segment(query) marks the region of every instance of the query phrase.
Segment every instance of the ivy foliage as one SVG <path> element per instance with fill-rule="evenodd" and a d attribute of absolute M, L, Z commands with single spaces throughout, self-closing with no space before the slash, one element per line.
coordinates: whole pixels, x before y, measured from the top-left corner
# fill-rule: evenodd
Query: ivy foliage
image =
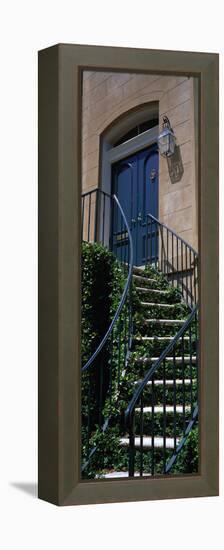
<path fill-rule="evenodd" d="M 173 468 L 171 473 L 176 474 L 184 472 L 185 474 L 190 473 L 198 473 L 199 467 L 199 430 L 197 424 L 191 431 L 188 436 L 185 444 L 183 448 L 179 454 L 176 462 Z"/>
<path fill-rule="evenodd" d="M 123 278 L 121 269 L 113 254 L 100 244 L 96 243 L 86 243 L 84 242 L 82 246 L 82 318 L 81 322 L 82 338 L 82 365 L 84 365 L 98 346 L 110 324 L 111 320 L 116 308 L 123 285 Z"/>
<path fill-rule="evenodd" d="M 82 296 L 81 341 L 82 367 L 83 367 L 96 350 L 106 333 L 117 309 L 124 287 L 126 276 L 114 255 L 99 243 L 84 243 L 82 247 Z M 102 435 L 101 429 L 104 419 L 116 409 L 115 405 L 117 389 L 116 385 L 119 353 L 119 364 L 124 360 L 124 325 L 122 315 L 120 321 L 116 324 L 112 334 L 92 365 L 82 373 L 82 442 L 83 460 L 87 459 L 89 451 L 97 442 Z M 113 338 L 113 356 L 111 359 L 111 346 Z M 122 344 L 119 349 L 118 342 L 120 338 Z M 110 389 L 110 399 L 107 397 Z"/>
<path fill-rule="evenodd" d="M 138 283 L 132 285 L 132 296 L 128 298 L 112 334 L 103 350 L 88 371 L 82 374 L 82 438 L 83 460 L 88 459 L 90 450 L 96 448 L 87 470 L 83 472 L 83 477 L 93 478 L 97 476 L 102 476 L 109 471 L 120 471 L 128 469 L 128 449 L 120 447 L 120 435 L 126 435 L 126 427 L 124 421 L 124 412 L 136 388 L 136 381 L 142 379 L 149 367 L 147 358 L 158 356 L 167 344 L 159 340 L 145 342 L 141 338 L 143 334 L 155 336 L 155 325 L 145 324 L 146 316 L 166 318 L 166 307 L 147 308 L 147 313 L 137 290 Z M 82 364 L 84 365 L 94 352 L 104 336 L 113 318 L 121 297 L 127 277 L 127 271 L 123 270 L 113 254 L 99 244 L 83 243 L 82 256 Z M 172 304 L 171 312 L 174 319 L 187 318 L 190 310 L 182 301 L 180 292 L 168 284 L 164 276 L 156 272 L 151 266 L 145 270 L 146 279 L 141 282 L 145 289 L 143 301 Z M 196 428 L 190 433 L 171 473 L 185 473 L 198 471 L 198 434 Z M 131 299 L 133 315 L 133 337 L 131 351 L 127 356 L 127 340 L 129 308 L 129 299 Z M 175 334 L 178 328 L 161 326 L 156 326 L 156 337 L 168 334 Z M 159 414 L 153 422 L 157 435 L 163 435 L 163 415 Z M 143 458 L 144 471 L 150 473 L 152 455 L 148 451 Z M 160 450 L 155 450 L 158 475 L 163 472 L 163 462 Z M 166 290 L 166 293 L 157 295 L 147 290 L 147 277 L 152 278 L 154 282 L 150 282 L 150 288 Z M 173 424 L 172 413 L 167 418 L 167 435 L 172 436 Z M 145 430 L 151 434 L 151 414 L 145 416 Z M 158 387 L 155 392 L 159 404 L 164 399 L 163 388 Z M 167 376 L 172 378 L 173 368 L 172 362 L 165 367 Z M 182 390 L 177 388 L 176 398 L 181 404 L 182 398 Z M 176 365 L 176 375 L 182 377 L 182 365 Z M 172 389 L 166 389 L 166 400 L 172 400 Z M 136 450 L 136 469 L 140 468 L 140 454 Z M 103 421 L 110 418 L 106 431 L 102 430 Z M 139 418 L 136 414 L 136 430 L 139 431 Z M 148 393 L 147 404 L 151 403 L 150 387 Z M 191 375 L 188 371 L 190 367 L 185 367 L 185 377 Z M 185 342 L 185 353 L 188 353 L 189 342 Z M 193 398 L 196 399 L 196 388 L 193 384 Z M 186 389 L 186 400 L 190 390 Z M 168 450 L 167 459 L 172 456 Z M 157 377 L 163 376 L 158 370 Z M 192 331 L 192 344 L 195 336 Z M 195 369 L 193 364 L 191 371 Z"/>

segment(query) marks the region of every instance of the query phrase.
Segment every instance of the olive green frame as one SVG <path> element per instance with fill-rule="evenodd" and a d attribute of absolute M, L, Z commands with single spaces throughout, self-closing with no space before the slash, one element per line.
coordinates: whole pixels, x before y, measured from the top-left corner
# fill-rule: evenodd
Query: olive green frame
<path fill-rule="evenodd" d="M 58 505 L 101 503 L 218 495 L 218 327 L 218 73 L 219 58 L 217 54 L 59 44 L 39 52 L 39 378 L 39 449 L 38 453 L 39 477 L 39 498 Z M 80 481 L 80 297 L 81 195 L 81 76 L 82 68 L 196 76 L 199 81 L 199 237 L 200 263 L 200 358 L 201 368 L 200 401 L 200 471 L 197 475 L 171 476 L 157 478 Z"/>

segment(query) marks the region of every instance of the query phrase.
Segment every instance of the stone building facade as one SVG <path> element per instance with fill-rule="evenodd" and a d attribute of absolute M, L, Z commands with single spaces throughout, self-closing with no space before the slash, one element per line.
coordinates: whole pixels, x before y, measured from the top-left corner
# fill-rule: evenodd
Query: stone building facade
<path fill-rule="evenodd" d="M 82 188 L 83 192 L 106 185 L 105 189 L 110 192 L 110 176 L 108 169 L 104 167 L 104 150 L 108 151 L 113 148 L 122 136 L 127 135 L 133 127 L 150 119 L 154 120 L 157 133 L 161 130 L 164 115 L 168 116 L 176 137 L 181 168 L 181 173 L 175 182 L 172 177 L 172 167 L 168 164 L 167 159 L 159 155 L 159 168 L 158 217 L 160 221 L 166 224 L 197 250 L 198 246 L 198 200 L 197 155 L 198 128 L 197 115 L 197 86 L 195 78 L 183 76 L 171 76 L 95 71 L 84 71 L 82 86 Z M 138 135 L 138 149 L 140 141 L 142 138 Z"/>

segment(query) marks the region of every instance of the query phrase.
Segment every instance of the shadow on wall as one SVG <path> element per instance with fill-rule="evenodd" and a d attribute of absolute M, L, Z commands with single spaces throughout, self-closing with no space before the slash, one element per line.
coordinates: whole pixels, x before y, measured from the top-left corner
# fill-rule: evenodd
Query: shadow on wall
<path fill-rule="evenodd" d="M 180 181 L 183 175 L 184 171 L 180 149 L 179 145 L 175 145 L 175 147 L 174 154 L 170 157 L 167 158 L 168 168 L 170 179 L 172 184 L 176 183 Z"/>

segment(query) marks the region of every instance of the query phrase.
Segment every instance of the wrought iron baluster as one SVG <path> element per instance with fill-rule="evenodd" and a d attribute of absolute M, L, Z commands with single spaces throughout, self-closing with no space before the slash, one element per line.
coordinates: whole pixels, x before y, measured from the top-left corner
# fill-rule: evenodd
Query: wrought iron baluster
<path fill-rule="evenodd" d="M 199 268 L 199 257 L 195 255 L 195 261 L 194 259 L 195 265 L 195 304 L 197 303 L 198 299 L 198 284 Z"/>
<path fill-rule="evenodd" d="M 189 331 L 189 343 L 190 361 L 190 397 L 191 411 L 191 415 L 192 417 L 193 409 L 193 381 L 192 364 L 192 329 L 190 324 Z"/>
<path fill-rule="evenodd" d="M 197 394 L 196 399 L 197 397 L 197 403 L 199 403 L 199 362 L 198 345 L 198 313 L 196 310 L 195 314 L 195 318 L 194 322 L 195 326 L 195 331 L 196 349 L 196 385 L 196 390 Z"/>
<path fill-rule="evenodd" d="M 98 224 L 98 218 L 99 200 L 99 192 L 97 188 L 95 195 L 95 219 L 94 236 L 94 241 L 97 242 L 97 238 Z"/>
<path fill-rule="evenodd" d="M 122 325 L 121 316 L 119 317 L 118 334 L 118 380 L 117 378 L 118 385 L 118 387 L 120 383 L 121 369 L 121 329 Z"/>
<path fill-rule="evenodd" d="M 166 241 L 167 241 L 166 245 L 167 243 L 167 248 L 166 252 L 167 258 L 166 267 L 167 265 L 166 272 L 168 276 L 169 266 L 169 238 L 168 231 L 166 228 L 166 233 L 167 237 Z"/>
<path fill-rule="evenodd" d="M 155 236 L 156 240 L 155 239 L 156 247 L 156 268 L 158 271 L 159 267 L 159 235 L 158 224 L 159 223 L 155 222 L 156 238 Z"/>
<path fill-rule="evenodd" d="M 90 424 L 91 406 L 91 384 L 90 371 L 87 376 L 88 380 L 88 394 L 87 413 L 87 447 L 86 452 L 88 457 L 89 452 L 90 434 Z"/>
<path fill-rule="evenodd" d="M 91 202 L 92 194 L 90 194 L 89 197 L 89 202 L 88 217 L 88 242 L 90 242 L 90 229 L 91 213 Z"/>
<path fill-rule="evenodd" d="M 109 250 L 112 251 L 113 251 L 114 241 L 114 212 L 115 206 L 111 196 L 107 197 L 108 206 L 109 212 L 109 224 L 108 222 L 109 230 Z"/>
<path fill-rule="evenodd" d="M 115 255 L 118 259 L 118 242 L 119 224 L 119 214 L 120 212 L 118 208 L 116 202 L 115 204 L 113 203 L 113 211 L 114 216 L 113 225 L 113 247 Z M 116 231 L 115 229 L 116 227 Z"/>
<path fill-rule="evenodd" d="M 154 264 L 156 270 L 157 268 L 157 225 L 155 221 L 154 222 L 154 241 L 153 239 L 154 245 Z"/>
<path fill-rule="evenodd" d="M 152 219 L 150 219 L 150 264 L 152 264 L 153 251 L 152 246 L 153 242 L 153 238 L 152 223 Z"/>
<path fill-rule="evenodd" d="M 123 313 L 124 317 L 124 362 L 125 362 L 127 354 L 128 345 L 127 334 L 128 333 L 127 328 L 127 318 L 128 320 L 127 311 L 127 301 L 124 307 Z"/>
<path fill-rule="evenodd" d="M 99 364 L 100 375 L 99 390 L 99 412 L 98 410 L 99 418 L 99 426 L 102 426 L 102 417 L 103 399 L 103 391 L 104 373 L 102 357 L 102 353 L 98 358 L 96 363 L 97 369 L 98 367 L 98 362 Z"/>
<path fill-rule="evenodd" d="M 123 273 L 123 275 L 125 270 L 124 259 L 124 247 L 123 236 L 124 238 L 123 231 L 124 228 L 123 223 L 123 219 L 121 213 L 120 214 L 120 249 L 120 262 L 122 267 Z"/>
<path fill-rule="evenodd" d="M 172 231 L 172 283 L 174 286 L 174 236 Z"/>
<path fill-rule="evenodd" d="M 196 256 L 194 252 L 193 257 L 193 280 L 194 296 L 194 305 L 195 305 L 197 301 L 196 292 Z"/>
<path fill-rule="evenodd" d="M 102 243 L 104 246 L 105 242 L 104 240 L 105 236 L 105 193 L 103 193 L 103 216 L 102 231 Z"/>
<path fill-rule="evenodd" d="M 142 393 L 140 400 L 140 476 L 144 475 L 143 474 L 143 395 Z"/>
<path fill-rule="evenodd" d="M 154 413 L 155 401 L 155 397 L 154 393 L 155 391 L 154 378 L 154 374 L 152 377 L 152 383 L 151 387 L 152 397 L 151 401 L 152 405 L 151 424 L 151 436 L 152 440 L 151 445 L 152 445 L 151 456 L 151 475 L 154 475 L 155 471 L 155 461 L 154 442 Z"/>
<path fill-rule="evenodd" d="M 182 297 L 184 294 L 184 281 L 183 266 L 183 243 L 181 240 L 181 277 L 182 293 Z"/>
<path fill-rule="evenodd" d="M 135 260 L 134 260 L 137 265 L 138 262 L 138 248 L 139 232 L 139 224 L 138 215 L 136 215 L 136 229 L 135 246 Z"/>
<path fill-rule="evenodd" d="M 110 348 L 109 371 L 109 390 L 110 406 L 112 403 L 112 399 L 113 381 L 113 369 L 114 349 L 114 330 L 113 328 L 110 337 Z"/>
<path fill-rule="evenodd" d="M 185 257 L 186 267 L 185 265 L 186 273 L 186 279 L 185 277 L 186 283 L 186 298 L 187 304 L 189 303 L 189 299 L 188 284 L 188 251 L 186 246 L 185 251 Z"/>
<path fill-rule="evenodd" d="M 164 358 L 163 363 L 163 471 L 165 474 L 166 464 L 166 361 Z"/>
<path fill-rule="evenodd" d="M 145 249 L 146 265 L 149 263 L 150 263 L 149 258 L 149 229 L 150 219 L 148 215 L 146 215 L 146 230 L 145 245 Z"/>
<path fill-rule="evenodd" d="M 135 465 L 135 409 L 132 414 L 130 422 L 129 437 L 129 475 L 130 477 L 134 477 Z"/>
<path fill-rule="evenodd" d="M 185 408 L 185 359 L 184 350 L 185 352 L 184 345 L 184 336 L 182 335 L 181 341 L 182 359 L 182 397 L 183 415 L 183 434 L 185 430 L 186 413 Z"/>
<path fill-rule="evenodd" d="M 84 214 L 85 200 L 85 196 L 83 196 L 82 199 L 82 207 L 81 222 L 81 230 L 82 242 L 84 239 Z"/>
<path fill-rule="evenodd" d="M 161 270 L 164 274 L 164 246 L 163 231 L 163 226 L 161 226 L 161 240 L 162 244 L 161 255 Z"/>
<path fill-rule="evenodd" d="M 177 443 L 176 416 L 177 415 L 176 408 L 176 365 L 176 348 L 174 345 L 173 352 L 173 394 L 174 412 L 173 418 L 174 426 L 174 433 L 173 431 L 174 437 L 174 452 L 176 452 Z"/>
<path fill-rule="evenodd" d="M 178 238 L 176 235 L 176 252 L 177 256 L 176 263 L 176 274 L 177 286 L 179 289 L 179 257 L 178 242 Z"/>
<path fill-rule="evenodd" d="M 191 249 L 190 252 L 190 287 L 191 303 L 191 308 L 193 304 L 193 296 L 192 281 L 192 264 L 191 253 Z"/>

